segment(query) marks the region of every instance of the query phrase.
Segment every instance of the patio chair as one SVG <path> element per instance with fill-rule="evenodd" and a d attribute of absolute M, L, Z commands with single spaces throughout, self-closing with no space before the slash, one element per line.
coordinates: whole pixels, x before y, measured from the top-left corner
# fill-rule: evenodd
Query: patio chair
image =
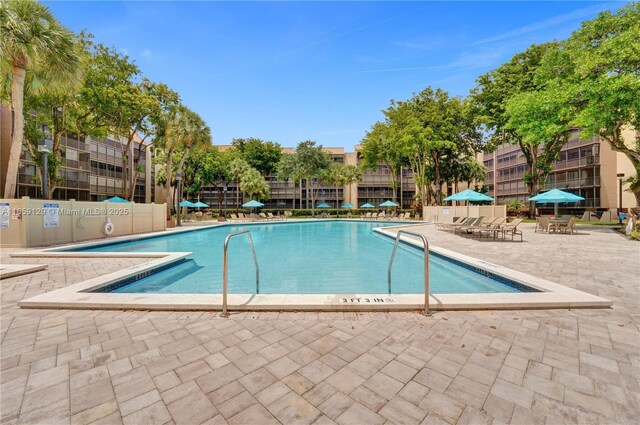
<path fill-rule="evenodd" d="M 515 236 L 520 235 L 520 240 L 522 243 L 523 239 L 522 231 L 517 229 L 518 225 L 522 223 L 523 219 L 514 219 L 512 222 L 502 226 L 503 240 L 507 236 L 511 236 L 511 240 L 513 240 Z"/>
<path fill-rule="evenodd" d="M 292 212 L 290 211 L 285 211 L 284 214 L 284 219 L 288 219 L 288 218 L 292 217 Z"/>
<path fill-rule="evenodd" d="M 258 218 L 261 219 L 267 220 L 268 218 L 266 214 L 262 212 L 260 214 L 259 212 Z"/>
<path fill-rule="evenodd" d="M 536 233 L 538 229 L 542 232 L 550 233 L 552 229 L 551 223 L 550 222 L 549 217 L 543 216 L 537 217 L 535 231 Z"/>
<path fill-rule="evenodd" d="M 577 221 L 577 217 L 571 217 L 567 223 L 559 223 L 558 226 L 558 230 L 562 233 L 568 233 L 573 234 L 575 229 L 575 225 Z"/>

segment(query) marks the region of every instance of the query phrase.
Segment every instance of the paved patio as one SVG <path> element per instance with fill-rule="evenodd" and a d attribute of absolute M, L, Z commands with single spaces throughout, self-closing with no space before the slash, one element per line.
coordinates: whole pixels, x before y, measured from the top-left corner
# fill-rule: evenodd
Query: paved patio
<path fill-rule="evenodd" d="M 532 225 L 525 225 L 523 243 L 473 241 L 421 226 L 431 243 L 538 276 L 613 300 L 613 309 L 586 310 L 483 311 L 438 313 L 429 319 L 412 313 L 241 313 L 224 320 L 215 313 L 107 311 L 20 310 L 16 301 L 139 263 L 142 259 L 8 259 L 9 250 L 2 250 L 2 262 L 50 265 L 47 270 L 1 281 L 1 423 L 232 424 L 379 424 L 388 423 L 411 424 L 628 424 L 640 421 L 640 244 L 629 241 L 605 228 L 579 226 L 580 234 L 572 236 L 534 234 Z"/>

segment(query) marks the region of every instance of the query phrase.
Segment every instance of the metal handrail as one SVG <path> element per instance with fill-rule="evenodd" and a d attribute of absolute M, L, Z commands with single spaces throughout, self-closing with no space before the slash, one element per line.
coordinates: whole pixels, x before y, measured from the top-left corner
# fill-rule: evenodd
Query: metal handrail
<path fill-rule="evenodd" d="M 223 307 L 221 315 L 223 317 L 228 317 L 227 306 L 228 277 L 228 248 L 229 242 L 232 237 L 238 236 L 243 234 L 247 234 L 249 239 L 252 254 L 256 268 L 256 294 L 259 294 L 259 268 L 251 234 L 249 230 L 242 231 L 230 234 L 225 238 L 223 256 Z"/>
<path fill-rule="evenodd" d="M 388 293 L 391 294 L 391 285 L 392 267 L 399 242 L 401 234 L 405 234 L 418 237 L 422 239 L 424 246 L 423 250 L 424 254 L 424 273 L 425 303 L 423 315 L 427 316 L 431 315 L 429 308 L 429 299 L 430 295 L 429 288 L 429 246 L 428 241 L 425 235 L 405 230 L 398 230 L 395 240 L 394 246 L 388 268 Z"/>

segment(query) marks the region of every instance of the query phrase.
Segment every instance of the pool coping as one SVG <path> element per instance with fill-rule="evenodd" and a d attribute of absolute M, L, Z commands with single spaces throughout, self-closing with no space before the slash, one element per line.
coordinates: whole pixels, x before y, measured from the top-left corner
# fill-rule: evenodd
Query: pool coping
<path fill-rule="evenodd" d="M 189 311 L 219 311 L 222 307 L 222 294 L 167 294 L 86 292 L 187 258 L 192 252 L 156 252 L 132 253 L 59 251 L 62 246 L 11 254 L 16 257 L 127 258 L 150 258 L 146 262 L 20 301 L 17 305 L 22 308 L 67 309 L 123 309 Z M 518 283 L 537 289 L 542 292 L 462 294 L 430 294 L 430 308 L 436 310 L 592 308 L 607 308 L 613 304 L 609 300 L 482 260 L 436 246 L 430 246 L 430 251 Z M 228 294 L 229 311 L 413 311 L 424 309 L 424 294 Z M 94 246 L 167 235 L 168 233 L 152 233 L 113 238 L 100 242 L 91 242 L 69 245 L 75 247 Z M 264 224 L 264 222 L 224 222 L 211 225 L 175 230 L 170 233 L 185 232 L 232 225 Z M 394 239 L 396 235 L 388 230 L 420 224 L 420 222 L 409 222 L 405 224 L 373 229 L 378 233 Z M 407 236 L 401 236 L 402 241 L 418 247 L 423 247 L 419 241 Z M 371 221 L 352 219 L 348 221 Z M 283 221 L 270 224 L 287 223 Z"/>

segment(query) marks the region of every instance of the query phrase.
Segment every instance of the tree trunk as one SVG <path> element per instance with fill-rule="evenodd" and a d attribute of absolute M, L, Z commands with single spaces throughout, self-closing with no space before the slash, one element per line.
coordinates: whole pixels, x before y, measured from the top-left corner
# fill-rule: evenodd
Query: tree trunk
<path fill-rule="evenodd" d="M 182 178 L 182 172 L 185 160 L 189 154 L 191 146 L 187 146 L 179 163 L 177 168 L 177 172 Z M 181 189 L 185 186 L 182 186 L 178 185 L 180 189 L 177 202 L 179 204 L 181 201 L 183 189 Z M 179 205 L 175 207 L 178 211 Z"/>
<path fill-rule="evenodd" d="M 295 209 L 296 191 L 296 181 L 292 179 L 293 183 L 293 207 L 291 208 Z"/>
<path fill-rule="evenodd" d="M 173 193 L 171 183 L 172 179 L 171 177 L 173 164 L 172 163 L 172 155 L 173 151 L 170 147 L 167 154 L 166 173 L 165 171 L 166 179 L 166 190 L 164 200 L 166 204 L 167 210 L 167 217 L 171 218 L 172 207 L 174 203 L 173 200 Z"/>
<path fill-rule="evenodd" d="M 24 84 L 26 72 L 25 68 L 13 67 L 12 72 L 11 100 L 12 104 L 13 122 L 9 159 L 6 170 L 6 179 L 4 193 L 4 198 L 12 199 L 16 197 L 18 173 L 24 133 L 24 115 L 23 111 L 24 89 Z"/>

